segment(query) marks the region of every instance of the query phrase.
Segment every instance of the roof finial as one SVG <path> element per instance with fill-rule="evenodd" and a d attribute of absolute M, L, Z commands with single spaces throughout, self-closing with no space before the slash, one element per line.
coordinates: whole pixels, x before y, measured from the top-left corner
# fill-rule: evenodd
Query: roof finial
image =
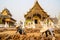
<path fill-rule="evenodd" d="M 39 0 L 35 0 L 35 3 L 39 2 L 37 1 Z"/>
<path fill-rule="evenodd" d="M 34 0 L 37 1 L 39 0 Z"/>

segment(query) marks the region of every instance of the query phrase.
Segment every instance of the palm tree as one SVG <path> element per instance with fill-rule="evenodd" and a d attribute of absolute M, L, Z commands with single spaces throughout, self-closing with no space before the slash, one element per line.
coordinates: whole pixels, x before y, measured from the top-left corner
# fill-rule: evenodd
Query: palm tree
<path fill-rule="evenodd" d="M 2 20 L 3 18 L 2 14 L 0 14 L 0 24 L 2 24 Z"/>

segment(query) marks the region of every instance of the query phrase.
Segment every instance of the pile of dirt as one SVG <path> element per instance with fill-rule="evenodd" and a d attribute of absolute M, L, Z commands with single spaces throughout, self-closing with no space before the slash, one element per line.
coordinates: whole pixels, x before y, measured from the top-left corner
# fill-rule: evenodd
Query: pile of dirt
<path fill-rule="evenodd" d="M 40 29 L 35 28 L 35 29 L 30 28 L 28 29 L 24 29 L 24 32 L 29 33 L 40 32 Z M 16 31 L 18 29 L 14 28 L 0 28 L 0 32 L 9 31 Z"/>
<path fill-rule="evenodd" d="M 16 31 L 16 28 L 0 28 L 0 32 L 9 31 Z"/>
<path fill-rule="evenodd" d="M 28 29 L 24 29 L 25 32 L 28 33 L 40 32 L 40 29 L 39 28 L 35 28 L 35 29 L 30 28 Z"/>
<path fill-rule="evenodd" d="M 24 35 L 16 34 L 12 35 L 6 34 L 0 34 L 0 40 L 40 40 L 40 36 L 28 35 Z"/>
<path fill-rule="evenodd" d="M 10 30 L 12 29 L 7 30 L 9 31 L 0 32 L 0 40 L 39 40 L 48 39 L 46 37 L 42 38 L 39 31 L 41 30 L 39 29 L 24 29 L 26 33 L 24 36 L 24 34 L 22 35 L 18 33 L 17 34 L 15 30 L 14 32 L 15 29 Z M 56 36 L 56 40 L 60 40 L 60 34 L 58 35 L 56 34 L 55 38 Z M 5 30 L 6 30 L 6 29 L 5 28 Z M 12 30 L 13 30 L 13 31 L 12 32 Z M 50 37 L 50 36 L 49 35 L 49 37 Z"/>
<path fill-rule="evenodd" d="M 45 40 L 49 38 L 46 38 L 46 37 L 42 38 L 39 34 L 37 34 L 36 35 L 31 33 L 31 34 L 30 33 L 25 35 L 22 35 L 17 33 L 17 34 L 13 34 L 14 35 L 6 34 L 5 32 L 4 34 L 0 34 L 0 40 L 42 40 L 45 39 Z M 57 35 L 56 40 L 60 40 L 60 36 L 58 37 Z M 50 39 L 49 39 L 50 40 Z"/>

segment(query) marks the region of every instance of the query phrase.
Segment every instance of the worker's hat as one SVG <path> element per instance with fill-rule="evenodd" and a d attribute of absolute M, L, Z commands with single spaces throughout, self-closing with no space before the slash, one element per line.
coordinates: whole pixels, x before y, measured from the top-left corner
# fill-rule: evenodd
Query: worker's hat
<path fill-rule="evenodd" d="M 16 25 L 16 29 L 18 26 L 19 25 Z"/>
<path fill-rule="evenodd" d="M 48 28 L 48 27 L 43 27 L 40 31 L 40 32 L 44 32 L 49 29 Z"/>

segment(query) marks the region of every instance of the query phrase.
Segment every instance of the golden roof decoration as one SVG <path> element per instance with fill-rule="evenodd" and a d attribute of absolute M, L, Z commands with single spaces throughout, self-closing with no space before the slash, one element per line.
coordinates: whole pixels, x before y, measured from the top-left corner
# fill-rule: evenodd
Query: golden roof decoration
<path fill-rule="evenodd" d="M 12 16 L 12 15 L 8 9 L 6 8 L 3 9 L 5 10 L 2 10 L 1 14 L 8 15 Z"/>
<path fill-rule="evenodd" d="M 34 12 L 35 11 L 37 10 L 43 12 L 45 16 L 46 14 L 49 18 L 49 16 L 42 8 L 39 4 L 37 0 L 36 1 L 34 5 L 30 10 L 31 11 L 27 12 L 28 13 L 23 16 L 25 17 L 30 13 L 31 13 L 34 8 Z"/>

